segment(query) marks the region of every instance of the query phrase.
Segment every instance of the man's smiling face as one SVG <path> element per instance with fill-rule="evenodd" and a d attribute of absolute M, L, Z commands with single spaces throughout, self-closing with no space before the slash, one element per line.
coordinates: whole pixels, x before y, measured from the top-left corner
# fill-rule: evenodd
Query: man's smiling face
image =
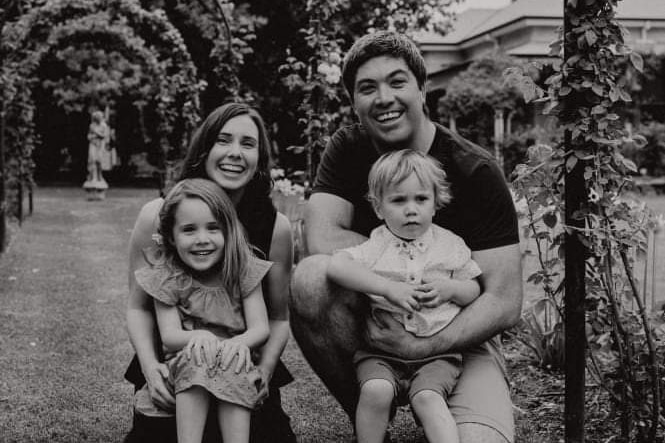
<path fill-rule="evenodd" d="M 368 60 L 358 68 L 354 85 L 353 98 L 353 107 L 360 121 L 381 151 L 386 151 L 391 149 L 418 148 L 412 145 L 416 139 L 416 134 L 427 120 L 424 110 L 425 96 L 424 88 L 420 88 L 415 77 L 403 59 L 389 56 L 378 56 Z"/>

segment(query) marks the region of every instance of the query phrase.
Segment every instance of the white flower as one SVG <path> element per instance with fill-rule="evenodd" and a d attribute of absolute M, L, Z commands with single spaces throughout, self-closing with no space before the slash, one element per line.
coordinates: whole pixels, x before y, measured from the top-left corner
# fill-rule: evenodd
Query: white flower
<path fill-rule="evenodd" d="M 339 53 L 335 52 L 331 52 L 328 57 L 329 61 L 332 65 L 339 65 L 341 62 L 341 57 Z"/>
<path fill-rule="evenodd" d="M 280 178 L 284 177 L 285 173 L 284 169 L 280 168 L 272 168 L 270 172 L 271 179 L 276 180 Z"/>
<path fill-rule="evenodd" d="M 595 203 L 599 201 L 600 200 L 600 196 L 599 195 L 596 191 L 595 189 L 590 189 L 588 194 L 588 198 L 590 202 Z"/>
<path fill-rule="evenodd" d="M 318 65 L 317 72 L 325 77 L 326 82 L 332 85 L 339 83 L 341 76 L 341 70 L 338 65 L 331 64 L 327 62 L 322 62 Z"/>
<path fill-rule="evenodd" d="M 160 234 L 156 233 L 155 233 L 153 234 L 152 234 L 151 238 L 156 244 L 160 246 L 163 245 L 163 238 Z"/>

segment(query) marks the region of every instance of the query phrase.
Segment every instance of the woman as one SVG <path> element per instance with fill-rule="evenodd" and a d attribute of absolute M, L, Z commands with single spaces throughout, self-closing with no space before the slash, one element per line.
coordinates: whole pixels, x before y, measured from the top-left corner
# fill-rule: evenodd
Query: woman
<path fill-rule="evenodd" d="M 198 177 L 209 178 L 226 190 L 234 205 L 251 243 L 263 253 L 274 264 L 263 282 L 263 291 L 270 321 L 270 338 L 261 351 L 259 359 L 255 362 L 263 377 L 263 389 L 268 391 L 268 399 L 252 416 L 251 442 L 296 442 L 288 418 L 282 410 L 279 388 L 293 379 L 279 358 L 289 337 L 287 298 L 292 260 L 292 241 L 289 220 L 282 214 L 276 212 L 269 195 L 271 187 L 269 171 L 269 141 L 263 120 L 257 112 L 245 104 L 229 103 L 218 108 L 209 115 L 194 135 L 184 162 L 180 179 Z M 134 278 L 134 271 L 145 265 L 143 250 L 153 245 L 152 237 L 156 232 L 159 211 L 163 203 L 163 199 L 156 199 L 146 204 L 140 212 L 130 238 L 129 300 L 127 314 L 128 332 L 137 355 L 124 376 L 138 388 L 147 382 L 153 402 L 166 409 L 173 408 L 175 400 L 165 380 L 168 374 L 161 357 L 161 344 L 156 330 L 155 317 L 150 297 L 138 287 Z M 133 428 L 125 442 L 176 442 L 175 421 L 173 417 L 151 417 L 135 414 Z M 213 419 L 209 416 L 204 442 L 222 441 Z"/>

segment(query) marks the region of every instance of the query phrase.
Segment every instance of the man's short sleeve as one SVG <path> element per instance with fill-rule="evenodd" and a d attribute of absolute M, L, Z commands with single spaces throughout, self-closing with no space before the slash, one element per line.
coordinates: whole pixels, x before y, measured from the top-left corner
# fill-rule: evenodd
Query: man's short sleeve
<path fill-rule="evenodd" d="M 519 243 L 519 237 L 516 213 L 513 200 L 503 176 L 497 165 L 492 162 L 487 162 L 478 166 L 472 174 L 464 189 L 459 190 L 461 205 L 465 206 L 465 218 L 462 228 L 462 236 L 471 250 L 483 250 Z"/>
<path fill-rule="evenodd" d="M 353 192 L 349 185 L 351 184 L 351 168 L 345 167 L 349 165 L 350 155 L 350 149 L 348 137 L 345 131 L 340 130 L 333 134 L 324 152 L 320 162 L 312 191 L 314 193 L 320 192 L 332 194 L 351 202 L 353 201 Z"/>

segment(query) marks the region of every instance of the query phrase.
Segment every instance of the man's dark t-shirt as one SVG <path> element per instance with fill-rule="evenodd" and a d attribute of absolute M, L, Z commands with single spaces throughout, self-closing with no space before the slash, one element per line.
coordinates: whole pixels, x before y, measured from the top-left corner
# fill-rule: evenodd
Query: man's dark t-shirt
<path fill-rule="evenodd" d="M 514 244 L 519 242 L 517 219 L 513 202 L 502 173 L 490 153 L 436 123 L 436 134 L 428 153 L 442 164 L 447 176 L 453 200 L 436 213 L 434 219 L 435 223 L 460 235 L 471 249 L 476 251 Z M 313 189 L 313 193 L 322 192 L 338 196 L 353 204 L 354 210 L 351 229 L 368 237 L 372 229 L 381 224 L 366 196 L 368 191 L 367 181 L 370 168 L 381 154 L 375 147 L 362 127 L 358 124 L 339 129 L 332 137 L 323 155 Z"/>

